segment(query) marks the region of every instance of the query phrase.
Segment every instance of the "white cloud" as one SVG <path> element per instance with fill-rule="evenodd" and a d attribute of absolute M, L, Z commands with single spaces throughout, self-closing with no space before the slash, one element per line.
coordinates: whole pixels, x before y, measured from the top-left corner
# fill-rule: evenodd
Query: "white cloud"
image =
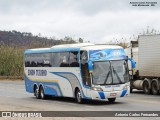
<path fill-rule="evenodd" d="M 3 1 L 0 6 L 4 5 L 8 5 L 7 7 L 1 8 L 0 17 L 0 22 L 1 30 L 16 30 L 24 32 L 24 31 L 29 32 L 36 34 L 40 33 L 44 36 L 51 36 L 62 37 L 69 36 L 77 38 L 77 37 L 81 37 L 88 41 L 99 43 L 104 43 L 115 38 L 120 39 L 123 37 L 127 37 L 127 39 L 134 34 L 138 34 L 144 30 L 148 25 L 151 28 L 160 29 L 160 23 L 159 25 L 160 18 L 159 13 L 160 15 L 160 10 L 156 8 L 148 9 L 136 8 L 132 7 L 126 0 L 123 5 L 122 2 L 118 2 L 114 5 L 113 1 L 111 2 L 103 0 L 101 2 L 93 0 L 92 3 L 90 0 L 86 2 L 84 0 L 80 1 L 76 1 L 68 0 L 64 1 L 60 0 L 60 2 L 48 0 L 42 0 L 39 2 L 36 0 L 33 2 L 29 0 L 27 3 L 27 1 L 13 0 L 15 2 L 8 3 Z M 8 10 L 5 9 L 8 8 Z"/>

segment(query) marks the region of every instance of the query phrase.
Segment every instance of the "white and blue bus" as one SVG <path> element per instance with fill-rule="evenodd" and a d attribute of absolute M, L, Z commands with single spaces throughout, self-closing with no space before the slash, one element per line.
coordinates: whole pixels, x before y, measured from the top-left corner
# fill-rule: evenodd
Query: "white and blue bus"
<path fill-rule="evenodd" d="M 128 96 L 130 92 L 130 86 L 128 68 L 127 58 L 123 48 L 119 46 L 103 45 L 96 45 L 89 43 L 82 43 L 80 44 L 71 44 L 59 45 L 49 48 L 29 49 L 25 51 L 24 68 L 24 73 L 26 91 L 32 93 L 39 99 L 43 99 L 49 95 L 54 96 L 71 97 L 75 98 L 78 103 L 82 103 L 83 99 L 102 100 L 107 100 L 110 102 L 114 102 L 117 97 L 121 97 Z"/>

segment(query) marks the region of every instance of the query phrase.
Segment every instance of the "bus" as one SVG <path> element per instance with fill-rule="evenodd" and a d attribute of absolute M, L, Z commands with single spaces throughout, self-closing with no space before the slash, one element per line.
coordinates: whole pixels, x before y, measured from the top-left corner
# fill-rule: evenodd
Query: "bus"
<path fill-rule="evenodd" d="M 88 43 L 80 43 L 78 44 L 71 44 L 57 45 L 50 48 L 27 49 L 24 53 L 24 71 L 25 87 L 27 92 L 33 93 L 37 99 L 45 99 L 47 95 L 53 96 L 70 97 L 74 98 L 78 103 L 82 103 L 84 99 L 95 100 L 99 100 L 113 102 L 115 101 L 117 97 L 122 97 L 130 95 L 130 88 L 128 64 L 128 59 L 126 56 L 123 48 L 119 46 L 105 45 L 99 45 Z"/>

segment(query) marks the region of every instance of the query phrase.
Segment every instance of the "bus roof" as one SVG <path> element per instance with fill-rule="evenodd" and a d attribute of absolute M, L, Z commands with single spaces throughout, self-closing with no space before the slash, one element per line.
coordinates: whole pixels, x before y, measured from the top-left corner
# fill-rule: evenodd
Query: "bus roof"
<path fill-rule="evenodd" d="M 114 45 L 97 45 L 90 43 L 79 43 L 77 44 L 69 44 L 57 45 L 50 48 L 45 48 L 29 49 L 25 50 L 25 54 L 28 53 L 40 53 L 51 52 L 55 52 L 70 51 L 85 50 L 95 50 L 110 49 L 122 49 L 122 47 Z"/>
<path fill-rule="evenodd" d="M 57 45 L 50 48 L 54 48 L 52 49 L 57 48 L 65 48 L 68 47 L 66 48 L 71 47 L 77 47 L 78 48 L 86 46 L 93 46 L 95 44 L 89 43 L 78 43 L 76 44 L 67 44 Z"/>
<path fill-rule="evenodd" d="M 93 46 L 86 46 L 81 48 L 81 50 L 97 50 L 110 49 L 122 49 L 122 47 L 114 45 L 95 45 Z"/>

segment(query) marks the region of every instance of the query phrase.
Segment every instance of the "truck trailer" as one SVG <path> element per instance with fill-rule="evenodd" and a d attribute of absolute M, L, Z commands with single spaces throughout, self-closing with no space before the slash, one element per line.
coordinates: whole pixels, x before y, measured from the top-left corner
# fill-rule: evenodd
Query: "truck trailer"
<path fill-rule="evenodd" d="M 125 50 L 126 53 L 128 57 L 136 61 L 136 69 L 132 69 L 131 65 L 129 65 L 130 71 L 130 79 L 131 77 L 130 86 L 131 84 L 130 90 L 132 93 L 133 89 L 142 90 L 147 94 L 151 94 L 156 95 L 160 93 L 160 35 L 140 35 L 137 41 L 131 41 L 130 47 L 126 49 Z"/>

